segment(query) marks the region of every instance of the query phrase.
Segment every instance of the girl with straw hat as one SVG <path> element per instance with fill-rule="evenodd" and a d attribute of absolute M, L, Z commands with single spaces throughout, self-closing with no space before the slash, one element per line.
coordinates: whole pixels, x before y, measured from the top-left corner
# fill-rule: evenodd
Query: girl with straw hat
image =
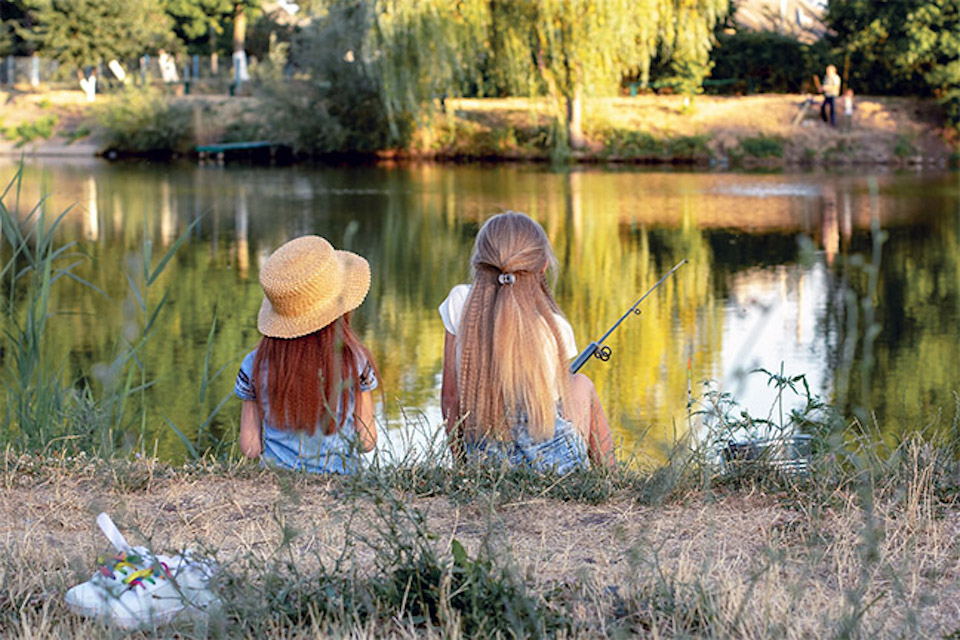
<path fill-rule="evenodd" d="M 545 232 L 539 224 L 523 213 L 508 212 L 491 217 L 478 232 L 471 261 L 473 284 L 455 286 L 439 308 L 446 330 L 443 365 L 441 406 L 455 454 L 562 473 L 594 464 L 611 465 L 615 463 L 609 426 L 592 382 L 582 374 L 571 375 L 569 362 L 578 355 L 572 328 L 564 317 L 550 291 L 545 274 L 557 262 Z"/>
<path fill-rule="evenodd" d="M 285 243 L 268 258 L 259 275 L 265 296 L 258 316 L 258 329 L 263 336 L 258 346 L 244 358 L 234 390 L 243 401 L 240 432 L 240 450 L 250 458 L 260 457 L 267 464 L 314 473 L 353 473 L 359 468 L 361 453 L 372 450 L 377 440 L 371 391 L 377 386 L 377 371 L 370 353 L 350 327 L 350 312 L 362 303 L 370 287 L 370 269 L 366 259 L 350 252 L 336 250 L 320 236 L 303 236 Z"/>

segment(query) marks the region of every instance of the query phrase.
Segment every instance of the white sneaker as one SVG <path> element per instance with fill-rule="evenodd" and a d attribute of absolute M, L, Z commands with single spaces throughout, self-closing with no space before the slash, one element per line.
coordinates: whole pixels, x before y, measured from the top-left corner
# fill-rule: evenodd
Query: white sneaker
<path fill-rule="evenodd" d="M 70 589 L 65 596 L 68 607 L 79 615 L 97 618 L 123 629 L 160 626 L 178 617 L 193 617 L 205 614 L 220 603 L 209 587 L 209 582 L 216 570 L 215 563 L 194 559 L 189 552 L 174 556 L 155 555 L 142 547 L 130 547 L 107 515 L 103 512 L 97 519 L 98 524 L 119 552 L 113 557 L 98 559 L 98 570 L 90 580 Z"/>

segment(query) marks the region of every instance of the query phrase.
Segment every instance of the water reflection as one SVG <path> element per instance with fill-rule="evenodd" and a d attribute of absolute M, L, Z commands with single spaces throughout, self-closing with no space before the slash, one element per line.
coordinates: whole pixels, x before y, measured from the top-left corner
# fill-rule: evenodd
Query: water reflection
<path fill-rule="evenodd" d="M 394 426 L 405 412 L 436 426 L 443 331 L 435 309 L 452 285 L 468 280 L 468 256 L 477 226 L 488 214 L 506 209 L 523 210 L 542 222 L 562 263 L 556 293 L 582 345 L 598 337 L 664 272 L 683 257 L 690 261 L 610 338 L 613 361 L 587 365 L 619 435 L 630 446 L 642 435 L 650 456 L 686 428 L 688 395 L 703 378 L 717 378 L 757 414 L 768 410 L 772 390 L 744 373 L 757 367 L 806 374 L 814 391 L 831 395 L 840 371 L 853 390 L 863 387 L 863 376 L 850 353 L 850 297 L 865 294 L 865 276 L 845 258 L 871 251 L 871 215 L 891 234 L 883 252 L 877 309 L 882 327 L 866 396 L 845 392 L 843 401 L 871 407 L 890 432 L 941 408 L 953 409 L 952 389 L 960 387 L 960 367 L 950 348 L 960 339 L 958 317 L 960 190 L 954 177 L 942 175 L 880 175 L 879 206 L 871 207 L 865 177 L 853 175 L 741 175 L 589 170 L 554 174 L 537 167 L 412 167 L 271 169 L 38 163 L 28 164 L 20 202 L 30 205 L 46 192 L 51 213 L 81 202 L 64 220 L 63 239 L 82 239 L 93 260 L 78 273 L 111 296 L 108 301 L 73 282 L 55 289 L 56 331 L 49 336 L 77 379 L 117 353 L 126 327 L 143 325 L 131 311 L 127 273 L 146 240 L 169 247 L 198 215 L 200 226 L 149 293 L 154 304 L 169 290 L 167 306 L 143 354 L 149 379 L 156 379 L 149 420 L 162 455 L 181 456 L 181 445 L 161 416 L 166 416 L 189 435 L 231 390 L 237 360 L 259 338 L 254 324 L 261 297 L 256 274 L 267 254 L 294 235 L 316 232 L 369 258 L 375 275 L 370 295 L 355 321 L 381 368 L 386 412 Z M 198 393 L 213 316 L 217 318 L 211 355 L 211 372 L 225 367 L 204 398 Z M 230 403 L 209 427 L 215 438 L 233 433 L 237 409 Z M 811 261 L 803 260 L 797 235 L 811 238 L 816 251 Z"/>

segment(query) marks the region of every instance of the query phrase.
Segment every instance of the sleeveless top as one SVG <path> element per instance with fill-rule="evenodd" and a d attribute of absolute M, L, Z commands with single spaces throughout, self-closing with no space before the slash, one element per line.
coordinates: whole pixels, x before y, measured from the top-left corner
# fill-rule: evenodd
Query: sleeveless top
<path fill-rule="evenodd" d="M 263 408 L 261 461 L 266 464 L 309 473 L 331 473 L 350 474 L 359 470 L 362 454 L 358 446 L 356 428 L 354 422 L 354 394 L 351 389 L 346 408 L 342 407 L 342 401 L 338 396 L 337 413 L 339 422 L 341 415 L 346 417 L 334 434 L 325 436 L 322 425 L 318 424 L 312 436 L 305 432 L 274 428 L 269 421 L 269 402 L 265 393 L 261 400 Z M 244 358 L 235 383 L 235 394 L 243 400 L 258 400 L 257 388 L 266 389 L 266 371 L 264 370 L 258 383 L 254 383 L 252 373 L 256 348 Z M 368 362 L 358 362 L 359 379 L 357 387 L 360 391 L 369 391 L 377 388 L 378 382 Z"/>
<path fill-rule="evenodd" d="M 511 424 L 511 440 L 501 440 L 486 439 L 464 443 L 464 451 L 468 458 L 482 462 L 520 467 L 528 467 L 540 472 L 551 471 L 562 474 L 578 469 L 585 469 L 589 467 L 587 448 L 581 435 L 571 421 L 563 417 L 558 410 L 553 436 L 538 443 L 529 432 L 527 415 L 523 412 L 517 412 Z M 457 334 L 466 301 L 471 289 L 471 285 L 456 285 L 438 309 L 446 330 L 453 335 Z M 559 326 L 563 350 L 562 357 L 572 361 L 578 354 L 573 329 L 566 319 L 559 315 L 556 319 Z"/>

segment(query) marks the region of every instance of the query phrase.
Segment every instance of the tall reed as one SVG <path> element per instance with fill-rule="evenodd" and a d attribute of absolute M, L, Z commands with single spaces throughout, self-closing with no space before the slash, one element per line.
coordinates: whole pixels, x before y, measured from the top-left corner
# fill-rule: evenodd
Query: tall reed
<path fill-rule="evenodd" d="M 65 311 L 51 307 L 51 290 L 66 277 L 102 296 L 106 303 L 113 302 L 106 293 L 76 273 L 88 257 L 76 242 L 56 243 L 57 228 L 70 212 L 69 208 L 50 221 L 43 200 L 21 216 L 20 189 L 23 172 L 22 164 L 0 196 L 0 234 L 2 238 L 0 281 L 0 319 L 3 329 L 0 343 L 0 444 L 19 450 L 43 450 L 55 444 L 72 451 L 86 451 L 109 459 L 124 447 L 147 449 L 148 422 L 161 420 L 179 436 L 191 456 L 199 456 L 196 446 L 166 415 L 151 416 L 149 393 L 156 381 L 150 377 L 145 346 L 158 327 L 157 321 L 167 302 L 167 293 L 156 293 L 160 277 L 199 221 L 194 221 L 154 263 L 152 243 L 147 238 L 127 274 L 129 293 L 136 302 L 134 321 L 139 330 L 130 340 L 120 334 L 114 357 L 98 377 L 87 371 L 75 372 L 67 370 L 67 354 L 53 352 L 45 338 L 56 329 L 56 316 Z M 199 397 L 202 404 L 208 383 L 221 372 L 211 375 L 206 367 Z M 199 427 L 201 433 L 224 404 L 223 400 Z M 89 381 L 100 378 L 100 384 Z"/>

